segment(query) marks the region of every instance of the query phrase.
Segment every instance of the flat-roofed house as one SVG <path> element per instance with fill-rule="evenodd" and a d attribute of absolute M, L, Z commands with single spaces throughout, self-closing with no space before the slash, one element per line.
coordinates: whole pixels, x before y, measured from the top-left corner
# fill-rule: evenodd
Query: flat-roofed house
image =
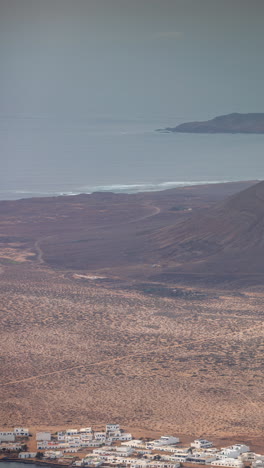
<path fill-rule="evenodd" d="M 20 452 L 18 456 L 18 458 L 22 459 L 35 458 L 37 454 L 37 452 Z"/>
<path fill-rule="evenodd" d="M 209 448 L 213 446 L 213 443 L 205 439 L 198 439 L 191 443 L 191 447 L 198 449 L 202 449 Z"/>
<path fill-rule="evenodd" d="M 15 436 L 22 437 L 28 437 L 29 435 L 29 430 L 28 428 L 20 427 L 16 427 L 15 426 L 14 431 Z"/>
<path fill-rule="evenodd" d="M 14 442 L 15 440 L 15 436 L 14 432 L 8 431 L 1 431 L 0 434 L 0 442 Z"/>
<path fill-rule="evenodd" d="M 36 435 L 36 440 L 39 441 L 51 441 L 51 433 L 49 432 L 37 432 Z"/>

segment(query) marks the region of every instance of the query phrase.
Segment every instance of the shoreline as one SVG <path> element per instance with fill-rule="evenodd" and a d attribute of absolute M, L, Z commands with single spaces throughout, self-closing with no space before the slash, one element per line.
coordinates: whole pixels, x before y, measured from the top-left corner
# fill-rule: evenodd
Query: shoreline
<path fill-rule="evenodd" d="M 72 463 L 67 464 L 53 463 L 52 461 L 46 462 L 41 460 L 27 459 L 12 458 L 6 457 L 8 458 L 0 458 L 0 463 L 5 463 L 3 462 L 10 463 L 19 463 L 33 465 L 50 467 L 55 468 L 67 468 L 72 465 L 70 464 Z"/>
<path fill-rule="evenodd" d="M 6 198 L 0 198 L 0 202 L 20 201 L 24 200 L 66 197 L 86 196 L 93 195 L 98 193 L 103 194 L 111 193 L 117 195 L 138 195 L 169 191 L 179 189 L 201 187 L 208 187 L 212 185 L 242 184 L 249 183 L 257 183 L 261 181 L 261 179 L 247 179 L 245 180 L 217 180 L 207 181 L 209 180 L 201 181 L 170 181 L 158 183 L 119 184 L 93 186 L 80 188 L 73 191 L 64 191 L 38 192 L 23 190 L 12 190 L 5 192 L 10 195 Z"/>

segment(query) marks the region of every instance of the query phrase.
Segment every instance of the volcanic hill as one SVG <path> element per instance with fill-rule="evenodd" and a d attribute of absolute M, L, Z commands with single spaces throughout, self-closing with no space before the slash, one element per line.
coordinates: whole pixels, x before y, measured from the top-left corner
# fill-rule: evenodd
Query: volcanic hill
<path fill-rule="evenodd" d="M 199 282 L 205 285 L 233 282 L 237 285 L 262 284 L 264 279 L 264 266 L 262 261 L 264 250 L 263 234 L 264 230 L 264 183 L 243 182 L 195 187 L 187 187 L 160 192 L 131 195 L 119 195 L 111 193 L 37 199 L 31 199 L 0 203 L 0 212 L 2 219 L 0 246 L 3 250 L 4 262 L 12 250 L 14 259 L 18 252 L 29 252 L 31 256 L 35 253 L 37 261 L 56 268 L 85 271 L 106 276 L 139 280 L 162 281 L 171 278 L 177 282 L 189 284 Z"/>
<path fill-rule="evenodd" d="M 199 121 L 183 123 L 175 127 L 171 128 L 169 127 L 164 130 L 172 132 L 195 133 L 229 133 L 264 134 L 264 113 L 249 113 L 245 114 L 237 113 L 232 113 L 225 115 L 216 117 L 210 120 L 206 121 Z"/>
<path fill-rule="evenodd" d="M 264 181 L 255 185 L 216 204 L 207 209 L 203 209 L 194 213 L 187 219 L 182 220 L 174 226 L 161 229 L 152 236 L 157 254 L 157 259 L 167 260 L 172 267 L 175 263 L 174 271 L 209 276 L 213 276 L 215 280 L 219 278 L 238 278 L 242 280 L 259 277 L 264 278 L 264 265 L 263 261 L 264 251 Z"/>

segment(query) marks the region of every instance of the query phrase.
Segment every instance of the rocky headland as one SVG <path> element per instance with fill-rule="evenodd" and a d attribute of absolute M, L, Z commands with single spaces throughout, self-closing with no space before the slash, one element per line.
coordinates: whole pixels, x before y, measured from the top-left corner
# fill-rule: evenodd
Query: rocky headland
<path fill-rule="evenodd" d="M 252 134 L 264 134 L 264 113 L 249 113 L 245 114 L 239 113 L 232 113 L 227 115 L 219 116 L 207 121 L 198 121 L 183 123 L 175 127 L 169 127 L 163 130 L 167 132 L 194 133 L 229 133 L 233 134 L 237 133 Z"/>

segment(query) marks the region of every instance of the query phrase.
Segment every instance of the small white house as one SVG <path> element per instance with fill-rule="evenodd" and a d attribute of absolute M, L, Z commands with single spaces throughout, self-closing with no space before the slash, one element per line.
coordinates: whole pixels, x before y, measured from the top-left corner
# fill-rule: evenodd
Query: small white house
<path fill-rule="evenodd" d="M 104 432 L 94 432 L 94 438 L 95 440 L 99 440 L 103 442 L 106 440 L 106 433 Z"/>
<path fill-rule="evenodd" d="M 238 458 L 238 456 L 249 451 L 250 451 L 249 447 L 245 445 L 241 444 L 237 444 L 229 447 L 223 448 L 222 449 L 220 453 L 219 451 L 219 458 Z"/>
<path fill-rule="evenodd" d="M 204 449 L 209 448 L 213 446 L 213 443 L 205 439 L 198 439 L 191 443 L 191 447 L 198 449 Z"/>
<path fill-rule="evenodd" d="M 243 461 L 245 462 L 254 461 L 256 458 L 257 460 L 257 454 L 253 452 L 246 452 L 242 454 L 238 457 Z M 263 458 L 264 460 L 264 455 Z"/>
<path fill-rule="evenodd" d="M 97 457 L 92 455 L 88 455 L 81 461 L 81 465 L 87 466 L 92 466 L 96 468 L 97 467 L 101 466 L 104 462 L 104 461 L 101 457 Z M 77 461 L 76 465 L 78 463 Z"/>
<path fill-rule="evenodd" d="M 264 457 L 263 455 L 262 459 L 256 459 L 256 460 L 252 462 L 252 468 L 264 468 Z"/>
<path fill-rule="evenodd" d="M 93 432 L 91 427 L 86 427 L 84 428 L 80 428 L 80 432 L 79 430 L 80 433 L 85 433 L 85 434 L 89 433 L 89 434 Z"/>
<path fill-rule="evenodd" d="M 48 448 L 48 442 L 46 441 L 38 441 L 37 444 L 37 450 L 44 450 Z"/>
<path fill-rule="evenodd" d="M 243 468 L 244 465 L 242 461 L 234 458 L 227 458 L 227 457 L 225 458 L 216 460 L 211 462 L 212 467 L 213 466 L 217 466 L 235 468 Z"/>
<path fill-rule="evenodd" d="M 104 441 L 96 440 L 93 440 L 89 441 L 89 444 L 85 444 L 85 446 L 90 447 L 100 447 L 103 442 Z"/>
<path fill-rule="evenodd" d="M 216 460 L 216 455 L 205 453 L 201 452 L 203 453 L 197 453 L 189 454 L 189 455 L 186 460 L 186 462 L 200 464 L 204 465 L 205 464 L 209 464 Z"/>
<path fill-rule="evenodd" d="M 169 458 L 173 461 L 181 462 L 185 462 L 189 455 L 190 454 L 186 451 L 179 451 L 175 453 L 174 454 L 174 455 Z"/>
<path fill-rule="evenodd" d="M 115 432 L 120 431 L 120 425 L 118 424 L 107 424 L 106 427 L 106 432 Z"/>
<path fill-rule="evenodd" d="M 76 429 L 70 429 L 66 430 L 66 435 L 70 436 L 68 435 L 74 435 L 78 434 L 78 430 Z"/>
<path fill-rule="evenodd" d="M 51 441 L 51 433 L 49 432 L 37 432 L 36 435 L 36 440 L 39 441 Z"/>
<path fill-rule="evenodd" d="M 60 451 L 46 451 L 48 452 L 44 452 L 44 458 L 52 459 L 56 459 L 62 457 L 63 453 Z"/>
<path fill-rule="evenodd" d="M 16 427 L 15 426 L 14 431 L 15 436 L 22 437 L 28 437 L 29 435 L 29 429 L 27 428 L 20 427 Z"/>
<path fill-rule="evenodd" d="M 31 458 L 35 458 L 37 454 L 37 452 L 20 452 L 18 456 L 18 458 L 23 459 Z"/>
<path fill-rule="evenodd" d="M 138 447 L 145 447 L 145 443 L 142 440 L 138 439 L 132 439 L 134 440 L 122 442 L 121 445 L 125 446 Z"/>
<path fill-rule="evenodd" d="M 172 436 L 161 436 L 160 439 L 156 440 L 153 441 L 148 443 L 148 447 L 157 448 L 161 446 L 168 445 L 172 445 L 176 444 L 180 442 L 180 439 L 176 437 Z"/>
<path fill-rule="evenodd" d="M 3 451 L 8 451 L 6 450 L 14 451 L 18 451 L 22 449 L 22 447 L 21 443 L 12 443 L 8 442 L 6 443 L 1 443 L 0 445 L 0 449 Z"/>
<path fill-rule="evenodd" d="M 131 438 L 133 438 L 131 433 L 120 433 L 119 437 L 118 435 L 118 440 L 121 441 L 129 441 L 133 439 Z"/>
<path fill-rule="evenodd" d="M 15 436 L 14 432 L 8 431 L 1 431 L 0 434 L 0 442 L 14 442 L 15 440 Z"/>
<path fill-rule="evenodd" d="M 116 447 L 116 454 L 119 456 L 128 456 L 132 455 L 135 451 L 132 447 L 128 447 L 120 446 L 118 447 Z"/>
<path fill-rule="evenodd" d="M 77 447 L 69 447 L 65 449 L 62 451 L 65 453 L 77 453 L 78 449 Z"/>

